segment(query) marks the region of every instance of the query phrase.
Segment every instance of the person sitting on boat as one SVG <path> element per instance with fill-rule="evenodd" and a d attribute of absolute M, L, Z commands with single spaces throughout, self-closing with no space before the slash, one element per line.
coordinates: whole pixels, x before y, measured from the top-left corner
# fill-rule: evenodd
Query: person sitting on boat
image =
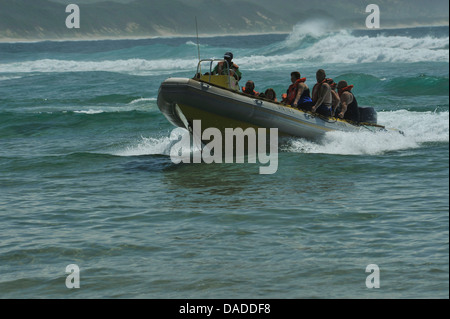
<path fill-rule="evenodd" d="M 257 96 L 259 95 L 259 93 L 255 91 L 255 85 L 253 81 L 249 80 L 248 82 L 247 80 L 245 87 L 242 87 L 242 92 L 250 95 Z"/>
<path fill-rule="evenodd" d="M 337 86 L 339 96 L 341 102 L 340 107 L 337 112 L 339 118 L 349 120 L 355 122 L 359 122 L 359 112 L 358 103 L 355 97 L 352 92 L 351 92 L 354 86 L 349 84 L 344 80 L 339 82 Z"/>
<path fill-rule="evenodd" d="M 226 75 L 230 74 L 231 75 L 238 81 L 242 78 L 242 74 L 239 69 L 239 66 L 232 62 L 233 58 L 233 54 L 230 52 L 226 52 L 224 55 L 224 61 L 218 63 L 215 67 L 212 72 L 212 75 Z"/>
<path fill-rule="evenodd" d="M 310 110 L 313 105 L 312 100 L 310 96 L 310 90 L 306 83 L 306 78 L 301 78 L 300 72 L 296 71 L 291 73 L 291 80 L 292 84 L 288 87 L 285 103 L 297 108 L 305 110 Z"/>
<path fill-rule="evenodd" d="M 278 102 L 276 97 L 276 93 L 273 88 L 270 88 L 266 90 L 264 94 L 264 97 L 269 100 L 276 102 Z"/>
<path fill-rule="evenodd" d="M 316 112 L 323 116 L 327 117 L 331 117 L 332 113 L 332 97 L 331 88 L 327 81 L 326 74 L 323 69 L 319 69 L 316 73 L 316 78 L 317 82 L 313 89 L 312 98 L 314 105 L 311 110 L 312 112 Z"/>
<path fill-rule="evenodd" d="M 331 79 L 327 79 L 327 83 L 330 85 L 332 97 L 332 115 L 333 117 L 336 113 L 337 108 L 338 108 L 340 103 L 340 99 L 338 94 L 336 91 L 337 87 L 337 83 L 335 83 L 333 79 L 329 78 Z"/>

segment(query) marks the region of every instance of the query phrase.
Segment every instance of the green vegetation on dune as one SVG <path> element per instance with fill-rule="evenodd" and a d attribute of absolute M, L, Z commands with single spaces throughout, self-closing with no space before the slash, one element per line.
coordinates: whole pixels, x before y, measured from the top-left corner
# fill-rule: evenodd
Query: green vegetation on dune
<path fill-rule="evenodd" d="M 286 0 L 281 1 L 255 0 L 232 1 L 218 0 L 169 0 L 101 1 L 79 2 L 81 14 L 81 29 L 68 29 L 64 23 L 69 14 L 64 11 L 68 1 L 60 0 L 0 0 L 0 39 L 41 39 L 119 37 L 138 37 L 168 35 L 195 35 L 194 17 L 197 16 L 201 34 L 229 34 L 275 32 L 289 32 L 296 23 L 313 18 L 326 18 L 340 27 L 364 27 L 365 19 L 365 2 L 355 1 L 340 2 L 325 0 L 320 3 L 310 1 Z M 433 4 L 425 7 L 416 1 L 408 1 L 407 9 L 402 13 L 405 1 L 395 1 L 379 0 L 384 26 L 401 25 L 448 23 L 448 3 L 438 0 L 432 0 Z"/>

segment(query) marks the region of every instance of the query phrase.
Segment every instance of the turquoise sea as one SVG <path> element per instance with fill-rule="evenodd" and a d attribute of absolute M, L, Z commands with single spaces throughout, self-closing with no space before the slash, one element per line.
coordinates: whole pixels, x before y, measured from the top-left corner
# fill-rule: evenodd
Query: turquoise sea
<path fill-rule="evenodd" d="M 136 40 L 121 40 L 0 43 L 0 298 L 449 298 L 449 27 L 433 27 L 385 30 L 329 31 L 313 24 L 300 24 L 289 34 L 208 37 L 200 38 L 201 58 L 219 57 L 231 50 L 243 74 L 242 85 L 249 79 L 255 81 L 258 92 L 273 86 L 279 97 L 290 85 L 290 72 L 299 70 L 312 88 L 317 68 L 324 68 L 335 81 L 344 79 L 355 86 L 354 92 L 361 104 L 375 107 L 380 124 L 403 130 L 404 135 L 388 133 L 330 133 L 317 142 L 294 138 L 280 145 L 278 173 L 259 176 L 259 164 L 173 164 L 169 155 L 173 127 L 158 110 L 156 100 L 160 83 L 169 77 L 193 77 L 198 59 L 195 38 L 159 38 Z M 66 288 L 66 265 L 77 264 L 80 270 L 80 289 Z M 376 263 L 380 270 L 380 288 L 366 288 L 366 266 Z"/>

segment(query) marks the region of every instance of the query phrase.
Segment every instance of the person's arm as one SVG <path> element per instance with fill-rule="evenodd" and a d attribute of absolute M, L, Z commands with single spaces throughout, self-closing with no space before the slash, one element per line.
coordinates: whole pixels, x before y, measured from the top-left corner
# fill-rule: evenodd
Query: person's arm
<path fill-rule="evenodd" d="M 322 105 L 324 100 L 325 100 L 326 95 L 331 91 L 331 89 L 329 85 L 325 83 L 323 83 L 321 87 L 319 89 L 319 95 L 318 100 L 314 106 L 312 108 L 312 112 L 314 112 L 316 111 L 318 107 Z"/>
<path fill-rule="evenodd" d="M 340 103 L 340 98 L 337 92 L 333 90 L 331 90 L 331 93 L 333 97 L 332 100 L 333 116 L 334 114 L 334 113 L 338 107 Z"/>
<path fill-rule="evenodd" d="M 218 70 L 219 64 L 217 64 L 212 71 L 212 75 L 214 75 L 218 73 Z"/>
<path fill-rule="evenodd" d="M 294 100 L 293 105 L 295 107 L 299 106 L 298 105 L 299 100 L 301 96 L 303 93 L 305 86 L 303 83 L 299 83 L 298 86 L 297 94 Z"/>
<path fill-rule="evenodd" d="M 235 72 L 238 77 L 237 81 L 238 79 L 238 81 L 241 80 L 242 76 L 242 74 L 239 69 L 239 67 L 236 67 L 235 70 Z"/>
<path fill-rule="evenodd" d="M 344 118 L 346 112 L 349 104 L 351 104 L 353 99 L 352 95 L 347 92 L 343 93 L 340 100 L 341 102 L 341 111 L 338 115 L 341 119 Z"/>

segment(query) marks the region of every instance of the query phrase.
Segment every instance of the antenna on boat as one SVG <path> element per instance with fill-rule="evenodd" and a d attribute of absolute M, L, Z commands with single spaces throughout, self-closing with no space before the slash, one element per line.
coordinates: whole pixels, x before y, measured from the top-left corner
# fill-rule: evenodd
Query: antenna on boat
<path fill-rule="evenodd" d="M 197 17 L 195 16 L 196 32 L 197 38 L 197 42 L 198 56 L 199 62 L 201 59 L 200 54 L 200 50 L 199 39 L 198 30 Z"/>

